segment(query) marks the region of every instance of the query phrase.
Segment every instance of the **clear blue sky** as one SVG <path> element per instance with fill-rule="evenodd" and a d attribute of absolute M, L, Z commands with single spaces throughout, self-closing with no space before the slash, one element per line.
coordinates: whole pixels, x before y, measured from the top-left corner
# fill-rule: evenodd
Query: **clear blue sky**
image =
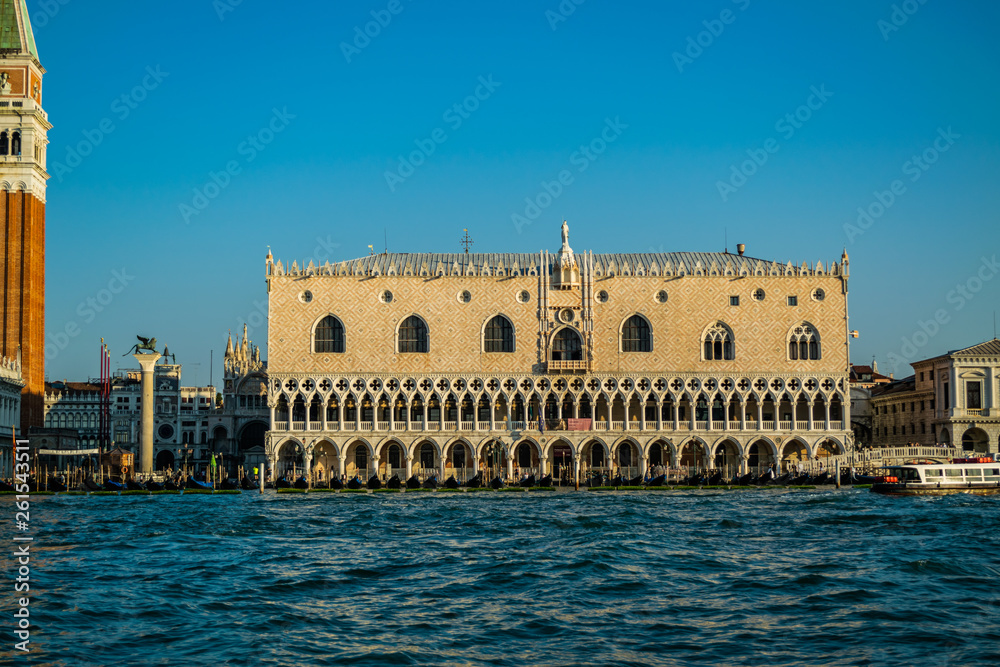
<path fill-rule="evenodd" d="M 868 0 L 810 3 L 750 0 L 677 3 L 587 0 L 563 17 L 558 0 L 509 2 L 266 2 L 262 0 L 180 0 L 167 4 L 128 1 L 29 3 L 45 78 L 45 106 L 54 125 L 49 146 L 47 317 L 49 379 L 94 377 L 99 337 L 108 338 L 117 365 L 136 334 L 155 335 L 185 366 L 185 383 L 207 382 L 210 350 L 215 350 L 217 382 L 227 330 L 237 331 L 265 298 L 263 261 L 268 244 L 282 260 L 317 256 L 316 250 L 342 260 L 382 249 L 384 232 L 391 251 L 458 251 L 462 228 L 469 228 L 477 251 L 533 251 L 558 248 L 560 221 L 568 218 L 576 251 L 718 251 L 742 241 L 752 256 L 799 263 L 836 260 L 846 245 L 852 261 L 851 325 L 862 333 L 851 349 L 857 363 L 877 357 L 884 372 L 890 353 L 921 358 L 993 337 L 992 311 L 1000 307 L 1000 269 L 982 262 L 1000 253 L 1000 125 L 997 121 L 1000 5 L 982 0 L 910 0 L 893 24 L 893 3 Z M 564 169 L 574 178 L 530 226 L 511 222 Z M 858 207 L 870 208 L 898 179 L 896 199 L 867 228 L 857 227 Z M 627 126 L 606 133 L 615 140 L 591 160 L 576 151 L 601 135 L 607 118 Z M 417 140 L 435 149 L 410 175 L 397 158 L 417 150 Z M 749 151 L 768 160 L 742 183 L 730 169 L 750 159 Z M 386 23 L 368 43 L 355 37 L 374 16 Z M 917 332 L 939 310 L 947 321 L 929 338 Z M 124 267 L 127 286 L 119 293 L 101 292 Z M 446 112 L 478 92 L 472 112 Z M 273 123 L 272 142 L 245 143 Z M 250 336 L 263 346 L 267 332 L 259 325 Z M 907 163 L 927 151 L 934 164 Z M 386 171 L 407 175 L 389 186 Z M 797 111 L 805 122 L 778 122 Z M 210 174 L 228 185 L 216 191 Z M 68 324 L 78 335 L 60 339 Z"/>

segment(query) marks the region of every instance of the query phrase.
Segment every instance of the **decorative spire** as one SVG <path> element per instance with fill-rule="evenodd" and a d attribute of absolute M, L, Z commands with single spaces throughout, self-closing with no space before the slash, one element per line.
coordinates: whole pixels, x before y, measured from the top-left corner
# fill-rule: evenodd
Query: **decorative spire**
<path fill-rule="evenodd" d="M 232 357 L 233 353 L 233 345 L 231 333 L 230 329 L 228 339 L 227 346 L 224 357 L 228 358 Z"/>
<path fill-rule="evenodd" d="M 24 0 L 3 0 L 0 4 L 0 51 L 8 58 L 12 55 L 29 55 L 37 64 L 38 56 L 32 28 Z"/>

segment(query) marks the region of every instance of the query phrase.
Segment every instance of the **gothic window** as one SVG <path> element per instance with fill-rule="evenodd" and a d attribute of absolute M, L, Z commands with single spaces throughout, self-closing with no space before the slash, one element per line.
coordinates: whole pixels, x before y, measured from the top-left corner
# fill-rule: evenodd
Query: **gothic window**
<path fill-rule="evenodd" d="M 704 340 L 704 359 L 708 361 L 717 360 L 735 360 L 735 353 L 734 338 L 732 332 L 727 325 L 722 322 L 716 322 L 707 330 Z"/>
<path fill-rule="evenodd" d="M 314 349 L 315 353 L 344 353 L 345 349 L 345 343 L 344 328 L 340 320 L 331 314 L 322 319 L 316 327 Z"/>
<path fill-rule="evenodd" d="M 428 332 L 427 327 L 423 320 L 417 316 L 413 315 L 405 319 L 399 328 L 398 343 L 398 351 L 401 353 L 428 353 Z"/>
<path fill-rule="evenodd" d="M 807 323 L 802 323 L 792 329 L 788 342 L 788 356 L 789 360 L 817 360 L 821 359 L 820 337 L 813 326 Z"/>
<path fill-rule="evenodd" d="M 9 136 L 7 131 L 3 131 L 0 135 L 0 155 L 9 155 Z"/>
<path fill-rule="evenodd" d="M 11 143 L 11 149 L 10 154 L 13 156 L 21 156 L 21 135 L 19 131 L 14 131 L 11 136 L 12 136 Z"/>
<path fill-rule="evenodd" d="M 580 335 L 573 329 L 569 327 L 565 327 L 555 334 L 552 344 L 552 361 L 582 361 L 582 341 Z"/>
<path fill-rule="evenodd" d="M 487 324 L 484 333 L 484 351 L 488 353 L 490 352 L 511 353 L 515 352 L 515 342 L 514 329 L 509 319 L 501 315 L 497 315 L 490 320 Z"/>
<path fill-rule="evenodd" d="M 621 348 L 623 352 L 652 352 L 652 340 L 651 329 L 648 321 L 642 316 L 637 314 L 630 317 L 624 324 L 622 331 L 622 346 Z"/>

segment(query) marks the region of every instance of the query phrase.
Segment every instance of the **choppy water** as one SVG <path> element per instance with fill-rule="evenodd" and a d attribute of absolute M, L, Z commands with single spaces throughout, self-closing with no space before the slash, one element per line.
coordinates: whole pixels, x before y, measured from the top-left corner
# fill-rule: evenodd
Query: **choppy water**
<path fill-rule="evenodd" d="M 36 498 L 33 502 L 32 664 L 83 665 L 1000 665 L 1000 497 L 884 498 L 863 491 L 705 492 L 690 493 L 354 494 Z M 3 544 L 11 544 L 12 504 L 4 499 Z M 14 594 L 5 586 L 3 618 L 9 619 Z M 13 577 L 13 564 L 5 558 L 5 576 Z M 1 653 L 10 665 L 10 638 Z"/>

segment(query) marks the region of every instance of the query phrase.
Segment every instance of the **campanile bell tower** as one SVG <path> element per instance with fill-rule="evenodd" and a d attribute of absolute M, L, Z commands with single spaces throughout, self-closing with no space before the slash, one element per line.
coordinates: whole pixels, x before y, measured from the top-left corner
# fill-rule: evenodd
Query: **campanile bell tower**
<path fill-rule="evenodd" d="M 0 262 L 3 290 L 0 314 L 0 356 L 15 358 L 20 350 L 25 388 L 22 395 L 21 428 L 25 434 L 30 427 L 43 425 L 44 390 L 45 222 L 47 133 L 51 126 L 42 107 L 42 81 L 45 70 L 40 64 L 32 30 L 24 0 L 0 0 L 0 231 Z"/>

